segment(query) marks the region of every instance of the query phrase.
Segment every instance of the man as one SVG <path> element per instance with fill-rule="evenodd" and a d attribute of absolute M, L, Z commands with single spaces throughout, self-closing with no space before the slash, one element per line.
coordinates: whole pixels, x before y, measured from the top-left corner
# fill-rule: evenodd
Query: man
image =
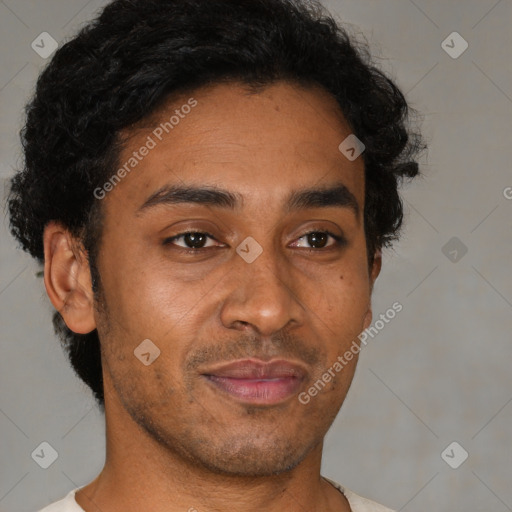
<path fill-rule="evenodd" d="M 354 375 L 362 332 L 372 323 L 371 292 L 381 267 L 381 249 L 398 236 L 403 214 L 397 188 L 401 178 L 419 173 L 414 157 L 421 146 L 420 137 L 406 129 L 408 107 L 398 88 L 359 52 L 345 32 L 316 4 L 281 0 L 116 0 L 107 6 L 99 17 L 59 50 L 39 79 L 23 133 L 26 166 L 14 177 L 9 203 L 12 231 L 23 247 L 44 264 L 44 282 L 55 311 L 54 321 L 76 373 L 89 385 L 106 416 L 107 449 L 105 466 L 96 479 L 43 511 L 130 512 L 221 511 L 390 511 L 320 475 L 323 440 L 345 398 Z M 354 357 L 342 358 L 350 348 Z"/>

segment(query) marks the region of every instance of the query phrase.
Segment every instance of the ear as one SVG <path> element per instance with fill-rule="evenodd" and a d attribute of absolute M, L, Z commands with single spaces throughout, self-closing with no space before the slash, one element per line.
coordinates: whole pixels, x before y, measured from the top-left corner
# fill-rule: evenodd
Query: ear
<path fill-rule="evenodd" d="M 380 248 L 375 251 L 372 267 L 370 274 L 370 292 L 372 292 L 375 281 L 380 273 L 382 265 L 382 252 Z"/>
<path fill-rule="evenodd" d="M 44 248 L 44 281 L 47 293 L 53 305 L 60 313 L 69 329 L 76 333 L 87 334 L 96 328 L 94 316 L 92 283 L 87 256 L 80 243 L 76 241 L 68 230 L 57 222 L 52 221 L 46 225 L 43 236 Z"/>
<path fill-rule="evenodd" d="M 380 273 L 382 265 L 382 252 L 380 248 L 375 251 L 372 267 L 370 270 L 370 274 L 369 278 L 370 282 L 370 299 L 367 312 L 366 313 L 363 322 L 363 331 L 370 326 L 372 319 L 371 296 L 373 288 L 375 281 Z"/>

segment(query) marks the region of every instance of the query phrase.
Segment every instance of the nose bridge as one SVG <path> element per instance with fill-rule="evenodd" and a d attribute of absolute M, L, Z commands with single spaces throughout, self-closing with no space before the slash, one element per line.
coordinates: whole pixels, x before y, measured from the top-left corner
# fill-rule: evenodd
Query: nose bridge
<path fill-rule="evenodd" d="M 223 324 L 228 327 L 250 324 L 262 334 L 269 336 L 283 328 L 291 322 L 301 323 L 302 308 L 285 263 L 279 252 L 269 247 L 265 249 L 251 262 L 238 255 L 233 267 L 235 277 L 232 289 L 223 306 L 222 313 Z"/>

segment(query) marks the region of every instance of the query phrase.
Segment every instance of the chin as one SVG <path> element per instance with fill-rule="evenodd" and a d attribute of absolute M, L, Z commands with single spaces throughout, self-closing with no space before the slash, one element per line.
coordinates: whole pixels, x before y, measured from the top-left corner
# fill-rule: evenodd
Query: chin
<path fill-rule="evenodd" d="M 266 441 L 264 447 L 253 440 L 248 443 L 247 439 L 228 440 L 225 445 L 218 445 L 212 446 L 213 442 L 205 451 L 203 444 L 203 450 L 193 454 L 194 463 L 201 465 L 214 473 L 230 476 L 265 477 L 280 474 L 290 471 L 299 465 L 310 452 L 313 446 L 299 446 L 292 444 L 289 439 Z"/>

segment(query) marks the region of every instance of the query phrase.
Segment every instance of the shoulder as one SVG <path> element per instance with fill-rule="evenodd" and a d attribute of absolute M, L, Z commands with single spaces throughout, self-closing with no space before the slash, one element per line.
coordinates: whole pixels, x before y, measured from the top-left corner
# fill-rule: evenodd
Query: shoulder
<path fill-rule="evenodd" d="M 77 503 L 75 499 L 75 494 L 78 488 L 71 491 L 62 499 L 49 505 L 44 508 L 39 510 L 38 512 L 85 512 Z"/>
<path fill-rule="evenodd" d="M 330 479 L 325 477 L 322 477 L 343 493 L 347 499 L 353 512 L 393 512 L 392 510 L 386 507 L 375 502 L 360 496 L 355 493 L 349 489 Z"/>

